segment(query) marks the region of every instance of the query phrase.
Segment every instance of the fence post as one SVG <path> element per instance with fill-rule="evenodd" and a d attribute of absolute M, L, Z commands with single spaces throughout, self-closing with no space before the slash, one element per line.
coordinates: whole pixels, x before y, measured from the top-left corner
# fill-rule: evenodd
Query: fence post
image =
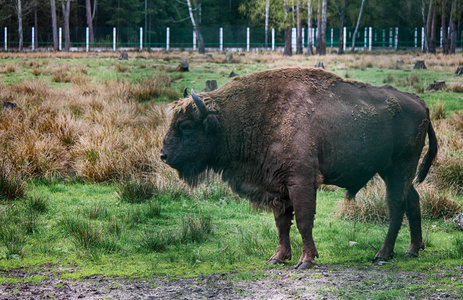
<path fill-rule="evenodd" d="M 389 48 L 392 48 L 393 46 L 393 31 L 392 27 L 390 28 L 389 29 Z"/>
<path fill-rule="evenodd" d="M 331 49 L 333 47 L 334 35 L 334 30 L 335 29 L 331 28 L 331 39 L 330 43 L 331 41 L 330 45 Z"/>
<path fill-rule="evenodd" d="M 86 27 L 86 52 L 90 51 L 89 50 L 89 29 L 90 28 Z"/>
<path fill-rule="evenodd" d="M 305 48 L 304 41 L 305 43 L 305 29 L 307 28 L 303 27 L 301 31 L 302 39 L 302 45 L 303 43 L 302 47 Z"/>
<path fill-rule="evenodd" d="M 59 27 L 58 34 L 58 50 L 61 51 L 62 49 L 62 27 Z"/>
<path fill-rule="evenodd" d="M 36 28 L 32 27 L 32 41 L 31 45 L 32 45 L 31 47 L 33 52 L 35 49 L 35 29 Z"/>
<path fill-rule="evenodd" d="M 397 26 L 395 29 L 395 50 L 398 50 L 399 42 L 398 44 L 399 40 L 399 29 Z"/>
<path fill-rule="evenodd" d="M 116 27 L 113 27 L 113 50 L 115 53 L 116 49 Z"/>
<path fill-rule="evenodd" d="M 382 31 L 382 48 L 385 48 L 386 46 L 386 32 L 384 28 Z"/>
<path fill-rule="evenodd" d="M 7 51 L 7 27 L 4 27 L 4 50 Z"/>
<path fill-rule="evenodd" d="M 221 26 L 219 29 L 219 47 L 221 53 L 223 50 L 223 29 Z"/>
<path fill-rule="evenodd" d="M 292 51 L 294 52 L 296 51 L 297 37 L 297 32 L 296 28 L 293 27 L 291 33 L 291 41 Z"/>
<path fill-rule="evenodd" d="M 272 34 L 271 32 L 272 40 L 272 51 L 276 50 L 275 49 L 275 30 L 276 29 L 272 28 Z"/>
<path fill-rule="evenodd" d="M 143 27 L 140 27 L 140 50 L 144 49 L 143 48 Z"/>
<path fill-rule="evenodd" d="M 372 44 L 373 28 L 371 27 L 369 27 L 369 51 L 372 51 Z"/>
<path fill-rule="evenodd" d="M 422 27 L 421 34 L 421 45 L 422 51 L 424 51 L 425 41 L 425 31 L 424 27 Z"/>
<path fill-rule="evenodd" d="M 345 27 L 343 27 L 343 52 L 345 52 L 346 48 L 347 38 L 346 40 L 347 36 L 347 28 Z"/>
<path fill-rule="evenodd" d="M 193 32 L 193 50 L 196 50 L 196 33 L 194 29 Z"/>
<path fill-rule="evenodd" d="M 170 29 L 168 26 L 166 29 L 166 50 L 167 52 L 170 48 Z"/>
<path fill-rule="evenodd" d="M 247 27 L 247 32 L 246 45 L 246 49 L 248 53 L 250 50 L 250 29 L 251 28 Z"/>
<path fill-rule="evenodd" d="M 444 28 L 440 27 L 440 47 L 442 47 L 443 41 L 443 29 Z"/>

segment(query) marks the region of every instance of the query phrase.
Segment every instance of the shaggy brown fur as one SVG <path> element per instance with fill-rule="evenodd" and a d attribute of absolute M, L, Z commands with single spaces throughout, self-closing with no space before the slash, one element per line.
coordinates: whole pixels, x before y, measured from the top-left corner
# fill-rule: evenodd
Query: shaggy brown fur
<path fill-rule="evenodd" d="M 316 202 L 316 190 L 320 183 L 334 184 L 346 188 L 348 197 L 353 197 L 377 172 L 385 180 L 391 220 L 388 235 L 376 259 L 388 259 L 392 254 L 396 238 L 405 211 L 409 219 L 412 237 L 408 255 L 417 257 L 419 249 L 423 248 L 418 197 L 412 183 L 427 133 L 429 135 L 430 147 L 419 172 L 418 181 L 423 181 L 437 153 L 436 137 L 430 122 L 428 109 L 422 100 L 414 94 L 401 92 L 389 86 L 378 87 L 367 84 L 346 80 L 320 69 L 283 68 L 237 77 L 217 90 L 197 96 L 179 101 L 173 107 L 174 115 L 170 129 L 165 138 L 162 159 L 178 170 L 181 177 L 194 184 L 202 173 L 209 170 L 221 173 L 224 181 L 228 182 L 234 191 L 255 203 L 270 206 L 273 210 L 279 234 L 279 247 L 269 263 L 279 263 L 291 258 L 289 232 L 294 212 L 298 228 L 303 238 L 303 253 L 297 267 L 304 268 L 312 267 L 318 255 L 312 237 L 312 231 Z M 207 106 L 198 114 L 198 107 L 203 106 Z"/>

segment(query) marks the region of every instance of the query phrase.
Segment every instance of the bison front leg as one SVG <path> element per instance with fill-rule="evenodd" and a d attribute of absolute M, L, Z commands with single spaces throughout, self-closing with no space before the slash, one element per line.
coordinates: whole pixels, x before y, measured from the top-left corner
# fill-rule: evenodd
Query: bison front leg
<path fill-rule="evenodd" d="M 314 220 L 316 208 L 316 187 L 315 183 L 308 186 L 304 184 L 296 184 L 290 188 L 290 195 L 295 213 L 297 227 L 302 237 L 303 245 L 302 255 L 298 263 L 295 267 L 297 269 L 308 269 L 314 266 L 316 262 L 315 259 L 318 255 L 313 238 L 312 231 L 314 224 Z"/>
<path fill-rule="evenodd" d="M 277 207 L 274 207 L 273 210 L 276 225 L 278 232 L 279 239 L 279 243 L 276 251 L 274 255 L 268 260 L 267 264 L 281 264 L 285 262 L 285 260 L 291 260 L 292 256 L 291 252 L 290 239 L 289 232 L 292 225 L 293 213 L 293 208 L 291 207 L 287 208 L 282 212 L 281 208 Z"/>

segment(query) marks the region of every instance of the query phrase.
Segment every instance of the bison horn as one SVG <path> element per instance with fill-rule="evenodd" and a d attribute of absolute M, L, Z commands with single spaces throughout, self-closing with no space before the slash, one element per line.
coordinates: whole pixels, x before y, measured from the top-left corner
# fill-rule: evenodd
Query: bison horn
<path fill-rule="evenodd" d="M 208 110 L 203 100 L 202 101 L 196 93 L 195 93 L 193 89 L 192 88 L 191 93 L 192 97 L 198 109 L 201 118 L 202 117 L 206 117 L 207 113 L 208 115 Z"/>
<path fill-rule="evenodd" d="M 188 97 L 188 93 L 187 88 L 186 86 L 183 91 L 183 98 L 187 98 Z"/>

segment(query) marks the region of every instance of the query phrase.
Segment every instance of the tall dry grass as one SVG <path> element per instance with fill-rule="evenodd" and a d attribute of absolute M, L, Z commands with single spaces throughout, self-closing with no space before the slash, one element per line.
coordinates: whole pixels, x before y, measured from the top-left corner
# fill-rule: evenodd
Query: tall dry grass
<path fill-rule="evenodd" d="M 42 177 L 81 178 L 90 182 L 104 182 L 129 178 L 149 180 L 160 186 L 177 185 L 176 174 L 158 159 L 168 117 L 166 104 L 151 103 L 141 104 L 137 95 L 139 85 L 120 80 L 107 81 L 103 84 L 95 85 L 86 76 L 85 68 L 75 67 L 68 69 L 57 66 L 55 70 L 48 67 L 47 72 L 63 77 L 56 81 L 71 81 L 72 88 L 64 90 L 53 89 L 48 82 L 39 80 L 27 81 L 12 86 L 0 85 L 0 98 L 17 102 L 20 109 L 14 110 L 5 110 L 0 113 L 0 157 L 25 180 Z M 162 84 L 150 85 L 150 90 L 143 100 L 156 96 L 166 96 L 171 99 L 176 94 Z M 166 81 L 167 74 L 162 74 L 159 82 Z M 160 91 L 156 91 L 156 85 Z"/>

